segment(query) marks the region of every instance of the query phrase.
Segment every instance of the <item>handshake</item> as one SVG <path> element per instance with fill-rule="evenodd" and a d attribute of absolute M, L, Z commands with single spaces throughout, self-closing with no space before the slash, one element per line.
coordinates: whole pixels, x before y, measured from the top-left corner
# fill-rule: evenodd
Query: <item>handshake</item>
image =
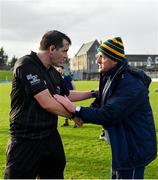
<path fill-rule="evenodd" d="M 63 105 L 66 110 L 72 114 L 73 115 L 68 118 L 71 120 L 73 119 L 75 123 L 79 126 L 82 126 L 83 122 L 84 124 L 83 120 L 76 116 L 75 117 L 76 110 L 76 106 L 70 101 L 66 95 L 64 96 L 60 96 L 62 95 L 55 94 L 53 97 L 62 105 Z"/>

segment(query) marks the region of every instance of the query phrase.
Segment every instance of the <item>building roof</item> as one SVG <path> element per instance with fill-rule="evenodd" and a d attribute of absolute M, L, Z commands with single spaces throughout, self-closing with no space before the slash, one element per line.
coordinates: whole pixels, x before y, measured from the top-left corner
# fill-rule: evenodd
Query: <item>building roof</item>
<path fill-rule="evenodd" d="M 88 51 L 92 46 L 96 40 L 86 43 L 84 43 L 76 54 L 75 56 L 80 56 L 86 54 Z"/>

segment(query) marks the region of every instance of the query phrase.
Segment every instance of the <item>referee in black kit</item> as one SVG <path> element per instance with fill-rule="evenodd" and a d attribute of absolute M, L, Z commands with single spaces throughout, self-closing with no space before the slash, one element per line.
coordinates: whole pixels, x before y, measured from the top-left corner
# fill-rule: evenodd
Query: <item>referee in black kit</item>
<path fill-rule="evenodd" d="M 33 179 L 37 178 L 46 179 L 64 179 L 63 173 L 66 162 L 64 151 L 60 136 L 57 129 L 57 115 L 63 116 L 68 118 L 72 116 L 68 111 L 53 98 L 53 94 L 67 95 L 71 101 L 83 100 L 92 97 L 91 91 L 84 92 L 70 91 L 67 89 L 64 81 L 59 73 L 53 66 L 61 66 L 64 61 L 67 57 L 67 52 L 71 43 L 71 41 L 69 37 L 61 32 L 55 30 L 53 31 L 49 31 L 42 37 L 38 53 L 33 52 L 29 55 L 24 56 L 17 61 L 14 68 L 12 85 L 11 98 L 10 127 L 10 133 L 11 137 L 7 149 L 7 154 L 6 167 L 4 177 L 6 179 Z"/>

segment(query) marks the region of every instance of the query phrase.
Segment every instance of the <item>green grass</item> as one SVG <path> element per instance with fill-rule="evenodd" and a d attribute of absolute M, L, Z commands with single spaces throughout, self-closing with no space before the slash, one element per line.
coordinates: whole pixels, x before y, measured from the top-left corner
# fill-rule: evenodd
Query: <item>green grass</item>
<path fill-rule="evenodd" d="M 0 70 L 0 81 L 11 81 L 12 79 L 12 71 L 10 71 Z"/>
<path fill-rule="evenodd" d="M 94 125 L 90 124 L 85 124 L 80 128 L 73 128 L 73 124 L 72 120 L 69 127 L 59 127 L 64 123 L 64 118 L 60 117 L 58 123 L 58 128 L 60 132 L 64 146 L 65 151 L 67 160 L 65 171 L 65 178 L 70 179 L 110 179 L 110 166 L 111 154 L 110 147 L 105 141 L 97 140 L 101 132 L 101 126 Z M 9 137 L 8 128 L 9 130 L 9 121 L 10 101 L 10 97 L 9 97 L 11 86 L 10 84 L 0 84 L 0 178 L 3 178 L 3 176 L 5 165 L 5 151 L 6 147 Z M 158 88 L 158 83 L 153 82 L 150 88 L 150 94 L 152 107 L 155 119 L 156 127 L 158 133 L 158 122 L 157 124 L 158 116 L 158 110 L 157 106 L 158 98 L 158 93 L 154 92 L 155 89 Z M 146 169 L 145 174 L 145 179 L 154 179 L 158 178 L 158 158 L 150 164 Z M 96 81 L 76 81 L 75 83 L 76 89 L 80 90 L 84 90 L 93 89 L 97 88 L 98 84 Z M 80 102 L 76 103 L 84 106 L 88 106 L 93 100 L 87 100 Z"/>
<path fill-rule="evenodd" d="M 8 134 L 9 124 L 9 120 L 10 100 L 9 95 L 11 87 L 10 84 L 6 83 L 4 84 L 0 84 L 0 178 L 3 178 L 3 173 L 5 165 L 5 155 L 6 145 L 8 141 L 9 133 Z"/>

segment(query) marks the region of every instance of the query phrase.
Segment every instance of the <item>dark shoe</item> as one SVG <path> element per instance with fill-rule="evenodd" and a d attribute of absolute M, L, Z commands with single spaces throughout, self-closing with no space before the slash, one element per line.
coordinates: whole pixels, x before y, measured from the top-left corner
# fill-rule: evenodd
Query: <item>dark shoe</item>
<path fill-rule="evenodd" d="M 100 135 L 99 139 L 102 140 L 107 140 L 107 139 L 105 135 L 103 136 L 104 135 Z"/>
<path fill-rule="evenodd" d="M 77 128 L 79 126 L 76 124 L 74 124 L 74 128 Z"/>
<path fill-rule="evenodd" d="M 60 126 L 62 127 L 69 126 L 69 124 L 65 123 L 62 125 Z"/>
<path fill-rule="evenodd" d="M 102 130 L 102 132 L 100 136 L 99 137 L 100 140 L 107 140 L 105 133 L 105 130 Z"/>

